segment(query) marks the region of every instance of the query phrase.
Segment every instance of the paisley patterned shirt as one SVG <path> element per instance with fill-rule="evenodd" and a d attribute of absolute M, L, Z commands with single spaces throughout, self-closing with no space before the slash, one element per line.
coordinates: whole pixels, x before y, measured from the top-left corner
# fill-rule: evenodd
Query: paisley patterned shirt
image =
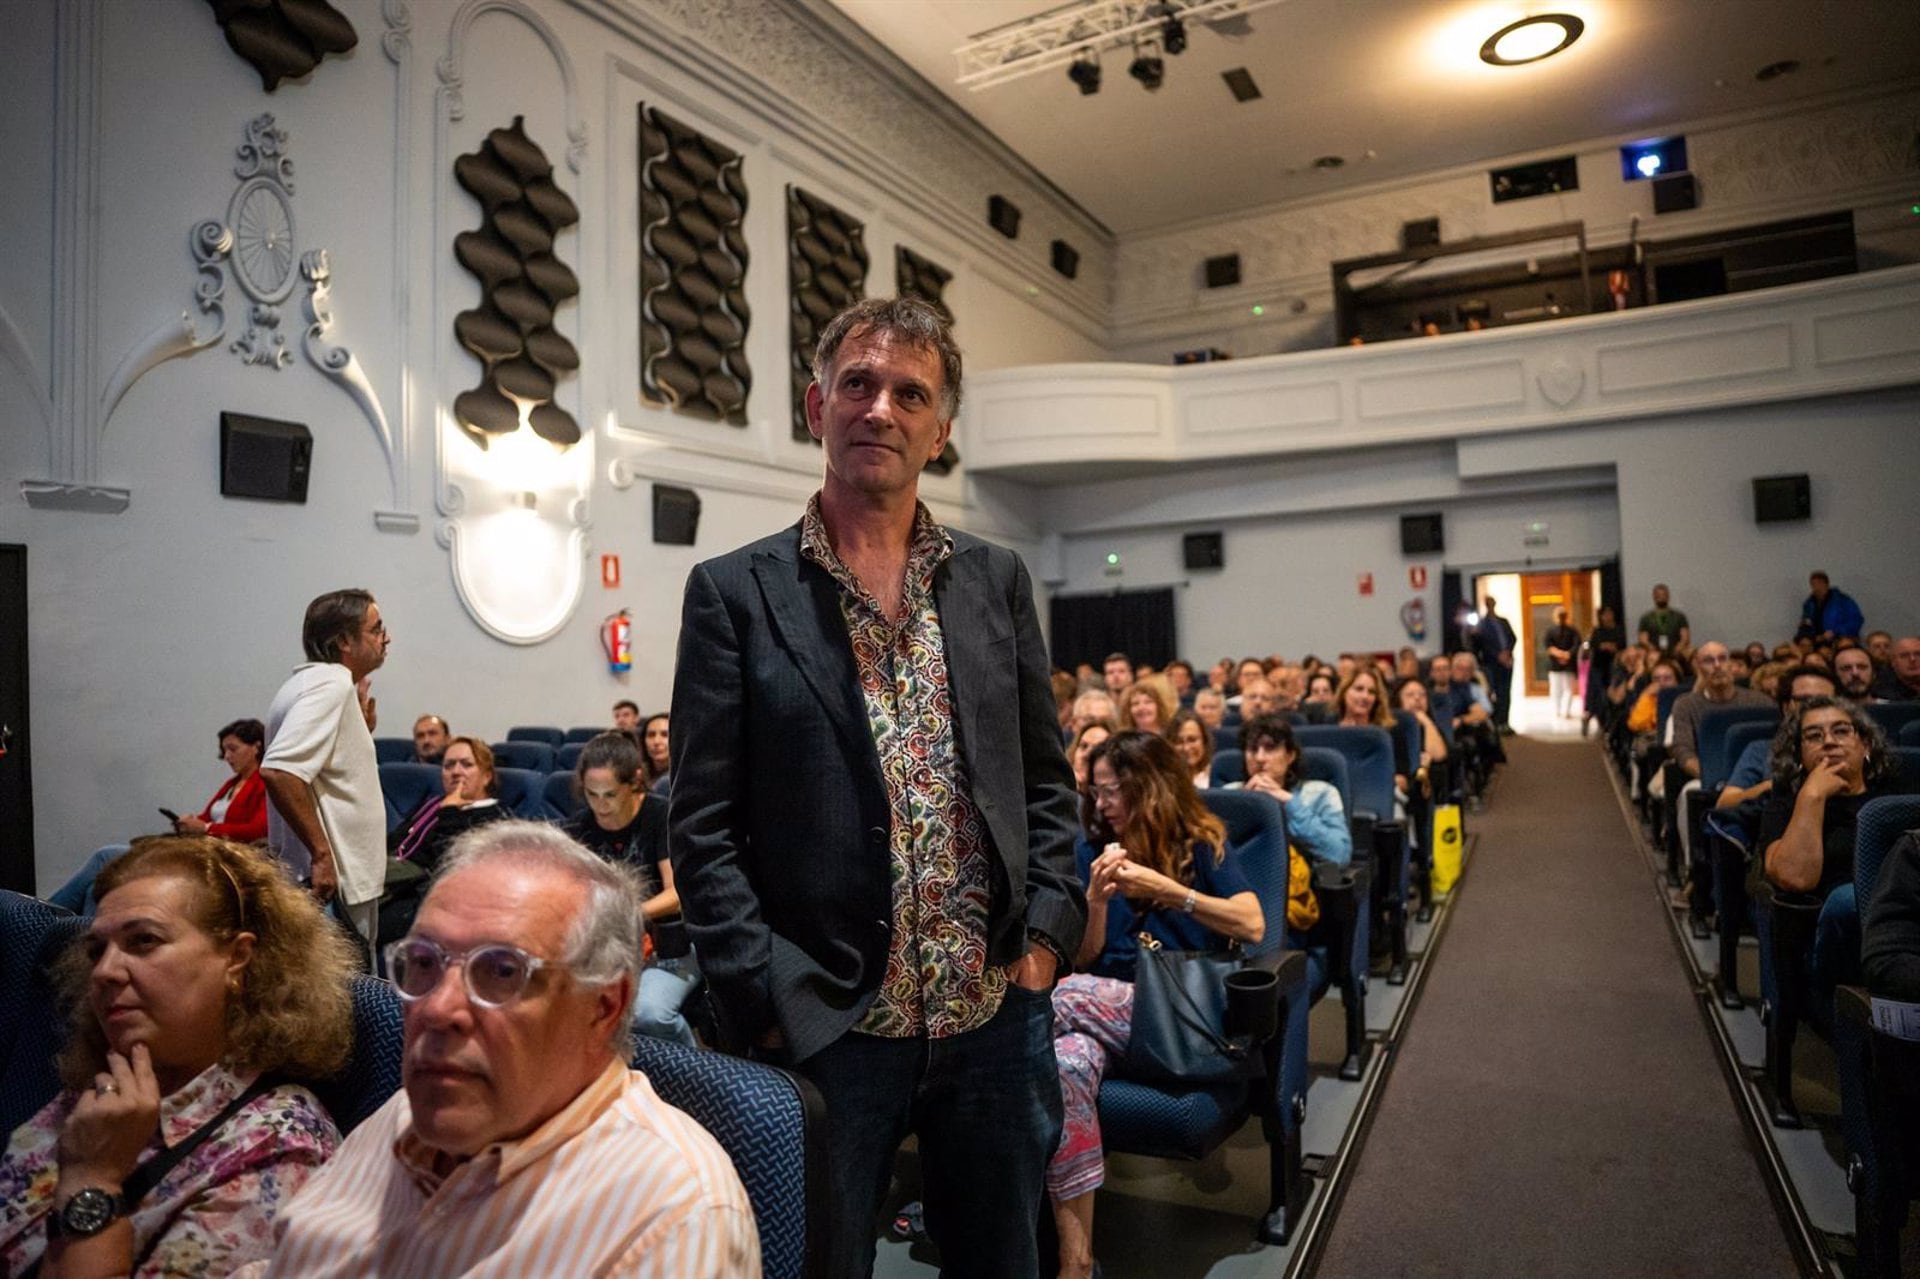
<path fill-rule="evenodd" d="M 183 1275 L 226 1275 L 245 1262 L 271 1254 L 273 1218 L 282 1206 L 336 1150 L 340 1135 L 316 1097 L 304 1087 L 288 1084 L 271 1089 L 250 1102 L 169 1173 L 132 1211 L 138 1278 Z M 59 1174 L 57 1150 L 58 1135 L 77 1098 L 63 1092 L 14 1132 L 0 1163 L 0 1274 L 17 1275 L 45 1253 L 46 1227 Z M 256 1079 L 216 1064 L 161 1101 L 158 1133 L 137 1161 L 143 1163 L 165 1146 L 175 1146 L 221 1112 Z"/>
<path fill-rule="evenodd" d="M 945 1038 L 980 1027 L 1000 1009 L 1007 972 L 986 962 L 992 871 L 984 825 L 970 795 L 958 751 L 942 626 L 932 588 L 936 569 L 953 553 L 952 540 L 922 505 L 917 508 L 905 576 L 905 592 L 900 619 L 888 619 L 878 602 L 834 552 L 821 517 L 817 493 L 808 506 L 801 530 L 801 553 L 827 571 L 837 584 L 891 812 L 890 853 L 890 941 L 885 973 L 875 1001 L 855 1029 L 880 1036 Z"/>

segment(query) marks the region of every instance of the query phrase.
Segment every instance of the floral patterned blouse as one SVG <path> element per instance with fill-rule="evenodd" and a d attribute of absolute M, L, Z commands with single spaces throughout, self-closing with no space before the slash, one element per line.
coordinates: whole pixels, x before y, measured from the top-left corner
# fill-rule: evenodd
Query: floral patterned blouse
<path fill-rule="evenodd" d="M 285 1083 L 256 1097 L 169 1173 L 133 1211 L 137 1279 L 173 1275 L 224 1275 L 250 1260 L 271 1255 L 272 1221 L 277 1211 L 335 1151 L 340 1135 L 316 1097 L 304 1087 Z M 58 1135 L 74 1104 L 75 1094 L 62 1093 L 13 1133 L 0 1164 L 0 1274 L 17 1275 L 41 1257 L 46 1247 L 45 1219 L 50 1212 L 58 1178 Z M 138 1162 L 181 1142 L 222 1111 L 257 1078 L 216 1064 L 161 1101 L 158 1132 Z"/>
<path fill-rule="evenodd" d="M 918 506 L 910 544 L 901 617 L 893 620 L 834 551 L 814 495 L 802 523 L 801 553 L 827 571 L 840 587 L 840 600 L 890 808 L 890 947 L 881 985 L 857 1030 L 886 1037 L 948 1037 L 983 1026 L 1001 1006 L 1008 973 L 986 962 L 992 871 L 985 827 L 972 800 L 958 751 L 943 632 L 933 590 L 936 569 L 952 554 L 952 541 L 923 505 Z"/>

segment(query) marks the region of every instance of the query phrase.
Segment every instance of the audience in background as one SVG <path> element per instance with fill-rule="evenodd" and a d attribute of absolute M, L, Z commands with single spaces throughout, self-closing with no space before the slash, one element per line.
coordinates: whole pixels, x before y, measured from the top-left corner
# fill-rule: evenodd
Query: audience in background
<path fill-rule="evenodd" d="M 1072 711 L 1071 729 L 1077 734 L 1090 724 L 1101 724 L 1114 731 L 1120 727 L 1118 707 L 1113 696 L 1101 689 L 1083 691 L 1075 700 Z"/>
<path fill-rule="evenodd" d="M 650 789 L 664 796 L 670 786 L 671 762 L 670 729 L 670 715 L 664 711 L 645 717 L 639 735 L 639 739 L 647 775 L 650 780 Z"/>
<path fill-rule="evenodd" d="M 638 704 L 630 700 L 623 699 L 613 704 L 612 711 L 613 720 L 612 727 L 615 731 L 636 732 L 640 726 L 641 714 Z"/>
<path fill-rule="evenodd" d="M 1516 636 L 1509 622 L 1497 612 L 1497 600 L 1489 596 L 1484 600 L 1484 611 L 1476 629 L 1476 653 L 1487 678 L 1495 727 L 1503 733 L 1511 732 L 1511 688 L 1514 671 Z"/>
<path fill-rule="evenodd" d="M 1243 722 L 1249 718 L 1275 713 L 1277 706 L 1277 700 L 1273 687 L 1264 675 L 1250 677 L 1242 683 L 1239 708 Z"/>
<path fill-rule="evenodd" d="M 336 1073 L 345 1062 L 352 1037 L 349 979 L 356 962 L 351 945 L 263 851 L 199 835 L 150 840 L 101 870 L 98 912 L 60 964 L 58 977 L 70 1008 L 71 1030 L 58 1064 L 65 1090 L 12 1135 L 0 1164 L 0 1273 L 20 1276 L 39 1264 L 48 1275 L 224 1275 L 266 1253 L 277 1212 L 335 1151 L 339 1132 L 304 1082 Z"/>
<path fill-rule="evenodd" d="M 424 714 L 416 720 L 412 729 L 415 762 L 426 764 L 438 764 L 451 735 L 449 726 L 444 718 L 433 714 Z"/>
<path fill-rule="evenodd" d="M 1109 695 L 1118 699 L 1125 689 L 1135 680 L 1135 673 L 1132 661 L 1124 652 L 1112 652 L 1104 659 L 1102 668 L 1104 687 Z"/>
<path fill-rule="evenodd" d="M 1291 724 L 1280 716 L 1262 716 L 1243 724 L 1240 739 L 1249 775 L 1244 788 L 1272 795 L 1285 807 L 1288 841 L 1313 862 L 1343 866 L 1352 862 L 1352 832 L 1338 789 L 1326 781 L 1301 778 L 1301 752 Z"/>
<path fill-rule="evenodd" d="M 1611 685 L 1613 670 L 1619 656 L 1626 646 L 1626 638 L 1613 606 L 1603 604 L 1598 611 L 1595 627 L 1586 640 L 1589 662 L 1582 716 L 1582 737 L 1587 736 L 1596 719 L 1603 719 L 1608 691 Z"/>
<path fill-rule="evenodd" d="M 1889 665 L 1880 675 L 1874 689 L 1875 695 L 1883 701 L 1920 701 L 1920 635 L 1910 635 L 1901 638 L 1891 646 Z"/>
<path fill-rule="evenodd" d="M 1864 648 L 1850 647 L 1836 653 L 1832 663 L 1832 672 L 1838 683 L 1841 694 L 1854 701 L 1872 700 L 1876 672 L 1872 658 Z"/>
<path fill-rule="evenodd" d="M 1553 713 L 1556 718 L 1573 718 L 1577 712 L 1578 678 L 1578 657 L 1581 641 L 1579 633 L 1571 624 L 1571 611 L 1563 605 L 1553 609 L 1553 625 L 1545 631 L 1543 641 L 1548 660 L 1548 680 Z"/>
<path fill-rule="evenodd" d="M 1764 739 L 1749 743 L 1733 766 L 1715 801 L 1716 810 L 1731 810 L 1770 795 L 1774 782 L 1772 767 L 1772 741 Z M 1785 669 L 1778 679 L 1776 700 L 1784 713 L 1788 708 L 1816 697 L 1833 698 L 1838 693 L 1833 676 L 1809 665 Z M 1758 811 L 1753 810 L 1752 817 L 1757 825 Z"/>
<path fill-rule="evenodd" d="M 1137 680 L 1126 688 L 1120 699 L 1127 726 L 1138 731 L 1162 735 L 1169 727 L 1178 704 L 1164 676 L 1148 675 Z"/>
<path fill-rule="evenodd" d="M 1404 679 L 1394 688 L 1394 706 L 1413 715 L 1421 728 L 1422 744 L 1420 757 L 1415 766 L 1415 777 L 1424 784 L 1433 765 L 1445 762 L 1449 756 L 1449 749 L 1445 737 L 1431 714 L 1428 690 L 1418 679 Z"/>
<path fill-rule="evenodd" d="M 1227 708 L 1227 701 L 1223 691 L 1211 685 L 1198 691 L 1195 696 L 1193 709 L 1196 715 L 1209 730 L 1218 729 L 1224 725 Z"/>
<path fill-rule="evenodd" d="M 1691 778 L 1699 778 L 1701 771 L 1696 739 L 1700 718 L 1707 710 L 1719 707 L 1750 706 L 1767 707 L 1773 700 L 1758 690 L 1740 687 L 1735 683 L 1728 647 L 1719 641 L 1709 641 L 1700 646 L 1694 657 L 1696 680 L 1694 688 L 1677 699 L 1671 708 L 1668 756 Z"/>
<path fill-rule="evenodd" d="M 1868 632 L 1863 639 L 1863 645 L 1867 650 L 1873 661 L 1876 669 L 1885 669 L 1891 662 L 1893 643 L 1893 637 L 1890 632 L 1883 630 L 1874 630 Z"/>
<path fill-rule="evenodd" d="M 1909 831 L 1896 841 L 1883 863 L 1872 901 L 1865 906 L 1861 952 L 1863 982 L 1874 995 L 1920 1004 L 1920 831 Z"/>
<path fill-rule="evenodd" d="M 660 1100 L 643 1075 L 627 1066 L 629 1012 L 641 964 L 641 895 L 630 872 L 596 857 L 549 825 L 514 821 L 472 832 L 450 850 L 409 936 L 385 952 L 404 1010 L 403 1089 L 352 1132 L 332 1162 L 281 1212 L 274 1243 L 272 1273 L 303 1277 L 486 1272 L 538 1275 L 633 1273 L 751 1276 L 760 1274 L 758 1235 L 750 1206 L 728 1156 L 698 1123 Z"/>
<path fill-rule="evenodd" d="M 1685 613 L 1670 608 L 1670 590 L 1664 583 L 1655 585 L 1652 589 L 1653 608 L 1642 614 L 1637 627 L 1637 636 L 1640 644 L 1661 654 L 1684 653 L 1691 647 L 1690 625 Z"/>
<path fill-rule="evenodd" d="M 1840 639 L 1858 639 L 1863 628 L 1863 616 L 1858 604 L 1845 592 L 1833 587 L 1826 571 L 1815 571 L 1809 577 L 1810 594 L 1803 603 L 1795 638 L 1831 645 Z"/>
<path fill-rule="evenodd" d="M 378 935 L 382 945 L 404 936 L 411 927 L 431 875 L 448 847 L 465 831 L 509 816 L 497 798 L 496 760 L 489 746 L 473 737 L 455 737 L 447 743 L 441 756 L 442 794 L 428 797 L 388 835 L 388 844 L 396 862 L 412 868 L 412 873 L 398 873 L 398 867 L 390 868 L 381 902 Z"/>
<path fill-rule="evenodd" d="M 1368 667 L 1357 669 L 1347 677 L 1336 691 L 1334 701 L 1338 714 L 1334 722 L 1343 726 L 1367 726 L 1385 729 L 1392 740 L 1396 790 L 1406 795 L 1413 766 L 1405 737 L 1398 729 L 1382 679 L 1376 671 Z"/>
<path fill-rule="evenodd" d="M 1088 724 L 1077 733 L 1068 749 L 1068 756 L 1075 776 L 1076 788 L 1083 790 L 1087 784 L 1091 752 L 1101 743 L 1113 735 L 1114 729 L 1103 721 Z"/>
<path fill-rule="evenodd" d="M 1185 705 L 1190 704 L 1194 686 L 1194 671 L 1191 664 L 1181 659 L 1176 659 L 1167 665 L 1164 673 L 1178 704 Z"/>
<path fill-rule="evenodd" d="M 1063 743 L 1071 740 L 1073 733 L 1073 704 L 1078 694 L 1079 685 L 1072 674 L 1056 669 L 1051 676 L 1051 687 L 1055 702 L 1056 716 Z"/>

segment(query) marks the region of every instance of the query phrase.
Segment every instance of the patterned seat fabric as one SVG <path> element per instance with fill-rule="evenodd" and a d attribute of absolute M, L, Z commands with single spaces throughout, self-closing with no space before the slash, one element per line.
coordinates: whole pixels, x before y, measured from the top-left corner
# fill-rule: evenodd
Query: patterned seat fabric
<path fill-rule="evenodd" d="M 346 1068 L 339 1077 L 316 1084 L 314 1089 L 344 1135 L 378 1109 L 400 1087 L 403 1046 L 402 1017 L 399 998 L 389 983 L 372 977 L 356 976 L 353 980 L 353 1049 Z"/>
<path fill-rule="evenodd" d="M 49 970 L 67 945 L 84 930 L 87 922 L 51 904 L 16 893 L 0 890 L 0 1133 L 10 1133 L 47 1103 L 59 1090 L 53 1062 L 65 1036 Z"/>
<path fill-rule="evenodd" d="M 808 1247 L 822 1236 L 824 1199 L 824 1106 L 817 1092 L 807 1082 L 782 1070 L 650 1037 L 640 1037 L 633 1060 L 664 1100 L 689 1114 L 713 1135 L 732 1160 L 746 1190 L 760 1230 L 764 1279 L 801 1279 L 811 1273 Z"/>

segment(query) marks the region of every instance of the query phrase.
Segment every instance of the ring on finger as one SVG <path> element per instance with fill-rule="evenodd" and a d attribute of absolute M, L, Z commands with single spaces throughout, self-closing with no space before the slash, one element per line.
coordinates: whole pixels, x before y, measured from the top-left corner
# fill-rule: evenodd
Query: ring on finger
<path fill-rule="evenodd" d="M 96 1083 L 96 1095 L 103 1097 L 120 1092 L 119 1087 L 112 1079 Z"/>

